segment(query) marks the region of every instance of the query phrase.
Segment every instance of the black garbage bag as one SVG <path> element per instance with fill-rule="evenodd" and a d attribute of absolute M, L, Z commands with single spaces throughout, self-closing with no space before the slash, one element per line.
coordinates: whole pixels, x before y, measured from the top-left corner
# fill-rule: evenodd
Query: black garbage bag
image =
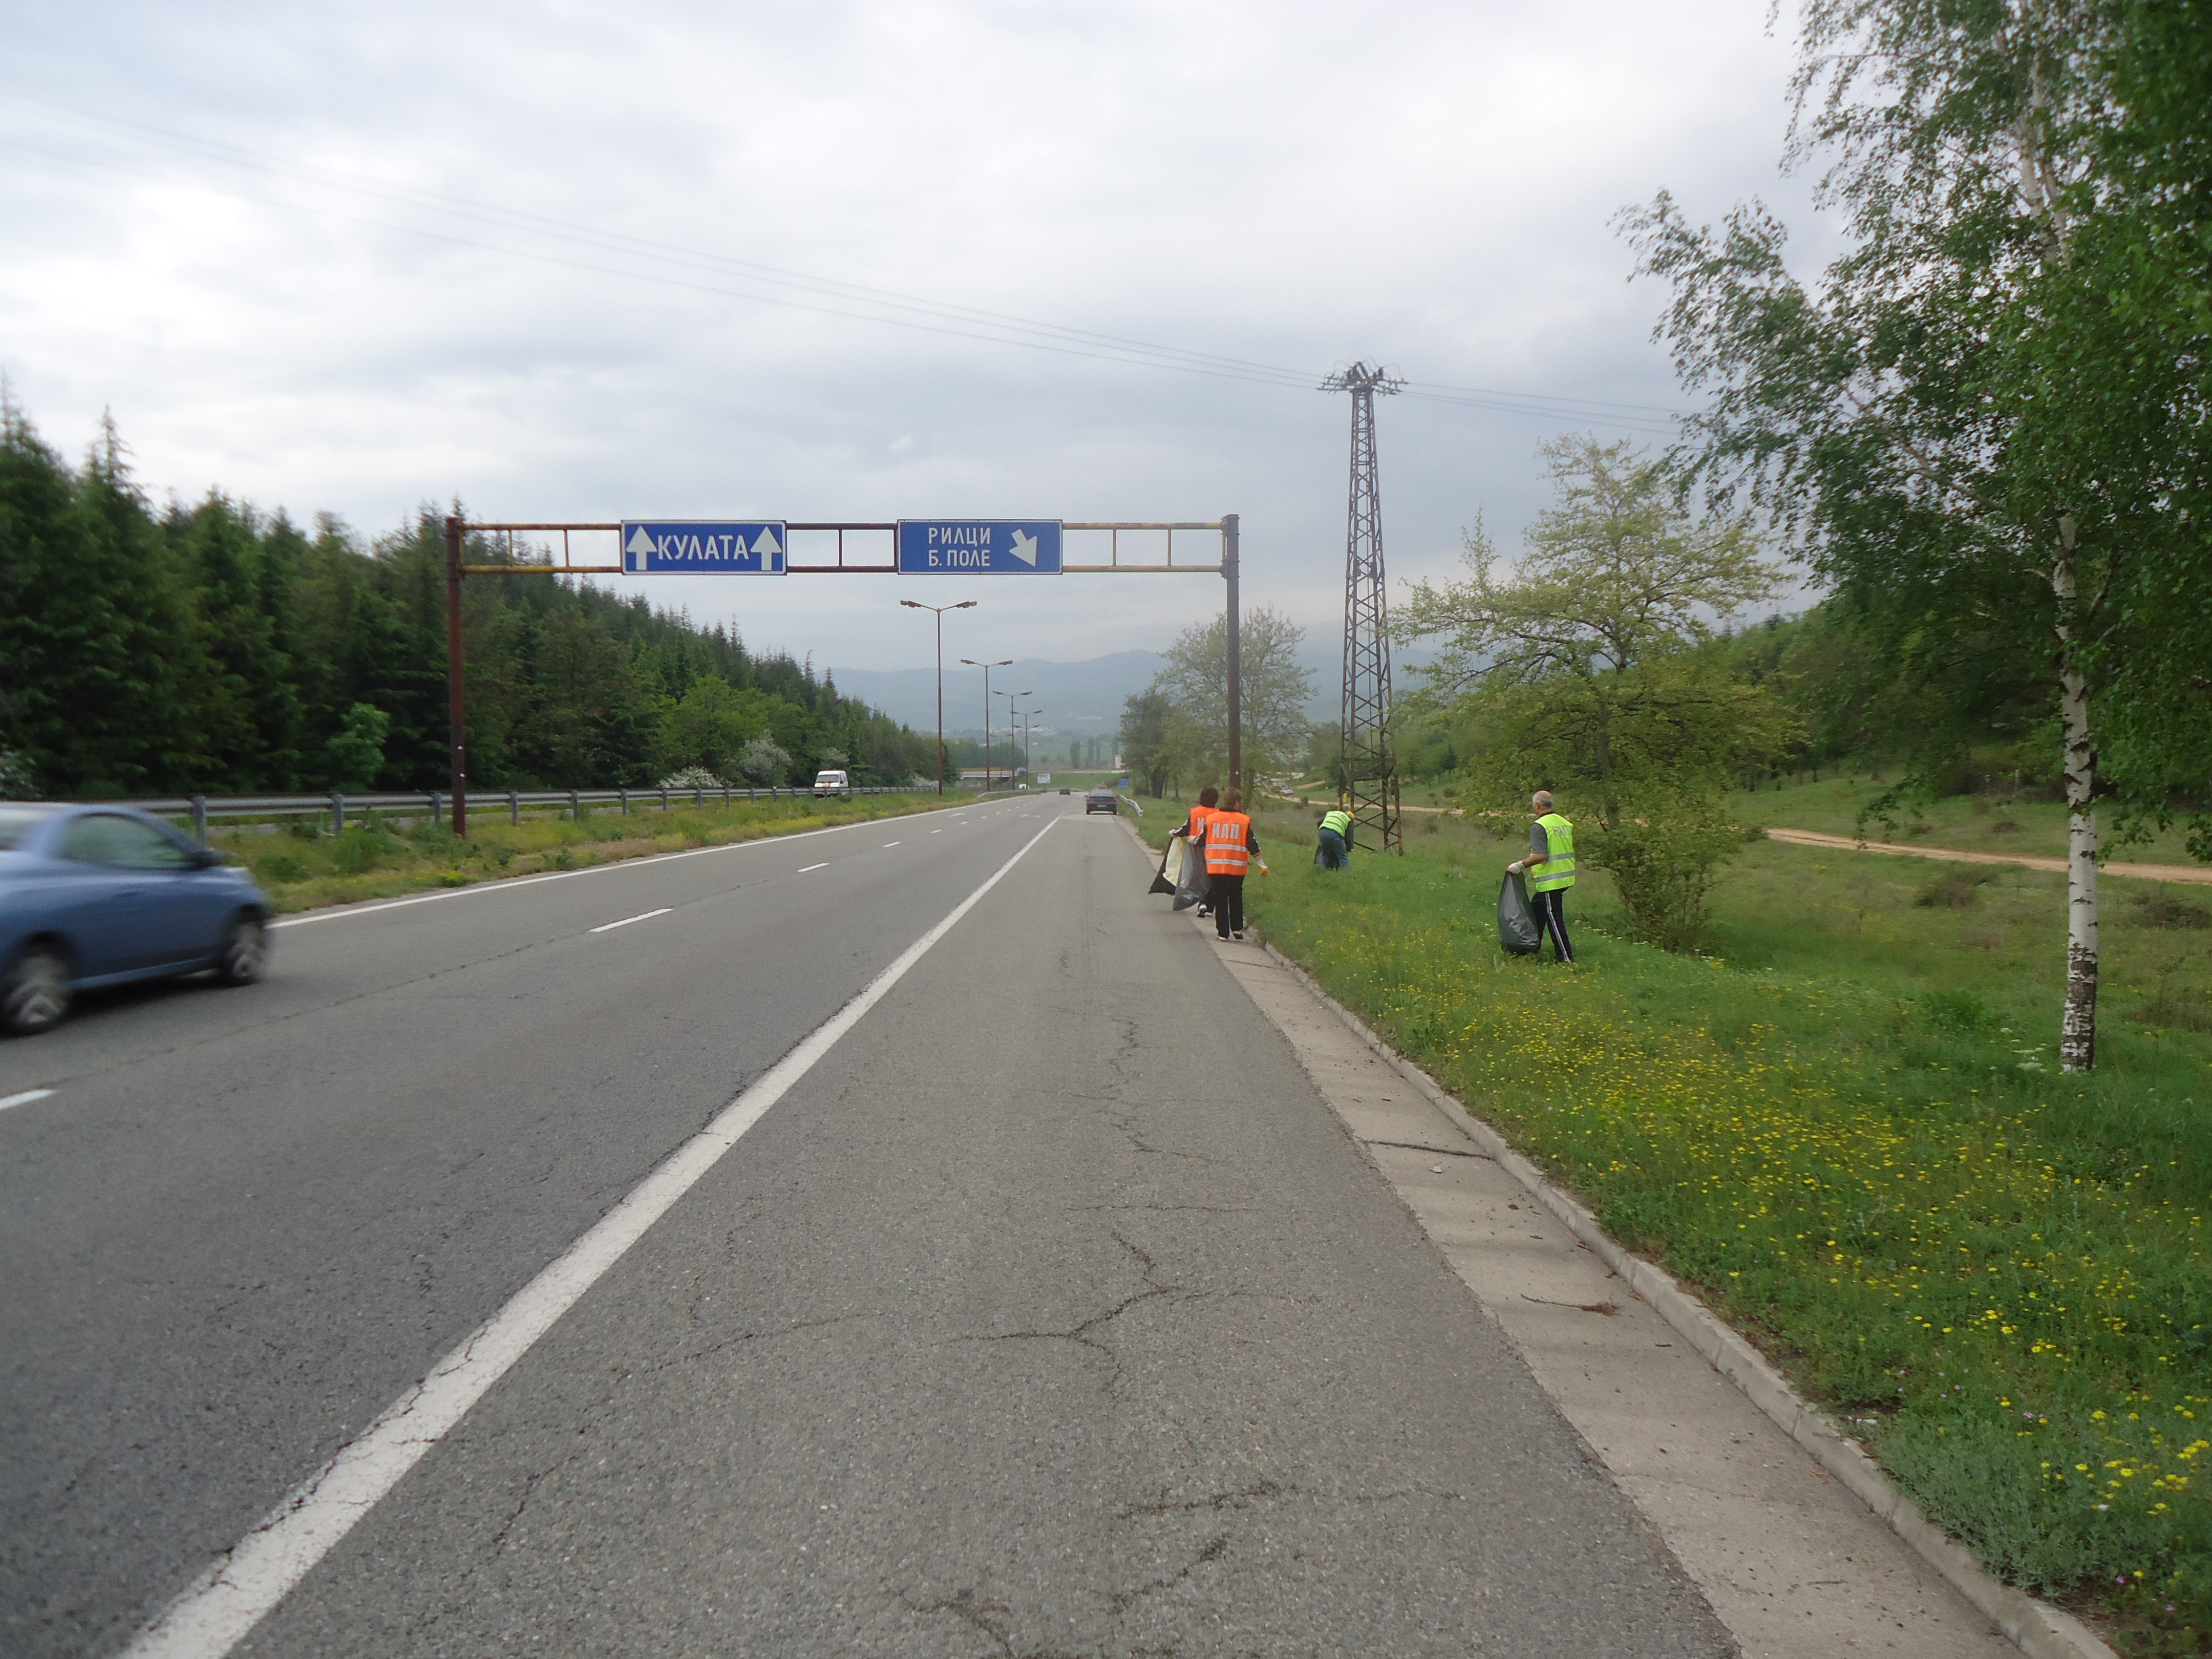
<path fill-rule="evenodd" d="M 1187 841 L 1182 871 L 1176 885 L 1172 908 L 1181 911 L 1204 902 L 1210 891 L 1210 882 L 1206 866 L 1202 837 Z"/>
<path fill-rule="evenodd" d="M 1530 906 L 1522 873 L 1509 870 L 1502 881 L 1498 906 L 1498 931 L 1501 948 L 1510 956 L 1530 956 L 1540 953 L 1542 938 Z"/>
<path fill-rule="evenodd" d="M 1148 889 L 1149 894 L 1171 894 L 1176 891 L 1177 877 L 1185 848 L 1184 837 L 1178 834 L 1171 836 L 1163 851 L 1160 866 Z"/>

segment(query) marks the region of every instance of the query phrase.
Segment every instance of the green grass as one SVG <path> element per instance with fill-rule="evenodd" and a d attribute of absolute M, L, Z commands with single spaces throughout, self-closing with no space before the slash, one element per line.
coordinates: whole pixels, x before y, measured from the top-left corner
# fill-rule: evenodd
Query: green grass
<path fill-rule="evenodd" d="M 2026 799 L 1996 793 L 1943 798 L 1895 811 L 1893 830 L 1870 820 L 1863 831 L 1870 839 L 1991 852 L 2063 857 L 2067 852 L 2067 811 L 2063 802 Z M 1856 836 L 1858 812 L 1886 787 L 1863 771 L 1856 775 L 1823 774 L 1820 781 L 1785 782 L 1778 787 L 1730 793 L 1729 809 L 1745 823 Z M 2183 830 L 2176 826 L 2139 844 L 2108 847 L 2113 859 L 2127 861 L 2190 865 Z M 2111 812 L 2100 813 L 2100 826 L 2109 843 L 2113 823 Z"/>
<path fill-rule="evenodd" d="M 249 866 L 281 911 L 294 911 L 556 869 L 570 869 L 658 853 L 774 836 L 933 809 L 938 798 L 917 793 L 678 807 L 665 813 L 639 803 L 631 814 L 587 811 L 580 821 L 547 815 L 510 824 L 503 813 L 475 815 L 466 840 L 455 838 L 443 823 L 422 818 L 402 822 L 369 817 L 334 836 L 313 822 L 214 830 L 210 843 Z M 948 806 L 975 798 L 946 796 Z"/>
<path fill-rule="evenodd" d="M 1629 942 L 1602 872 L 1585 877 L 1570 905 L 1581 962 L 1568 971 L 1500 956 L 1494 919 L 1498 874 L 1518 845 L 1452 820 L 1409 825 L 1407 858 L 1360 855 L 1341 876 L 1310 868 L 1312 811 L 1267 811 L 1256 829 L 1274 875 L 1248 886 L 1248 909 L 1261 932 L 1584 1198 L 1614 1234 L 1693 1284 L 1866 1443 L 1927 1511 L 2008 1579 L 2100 1611 L 2133 1652 L 2199 1653 L 2212 1621 L 2212 1490 L 2194 1484 L 2212 1449 L 2212 1291 L 2203 1224 L 2212 1180 L 2212 1035 L 2203 1030 L 2212 915 L 2107 895 L 2100 1069 L 2063 1076 L 2055 1063 L 2063 949 L 2063 877 L 2021 869 L 1949 866 L 1771 843 L 1753 845 L 1718 889 L 1709 957 L 1678 957 Z M 1155 843 L 1176 819 L 1172 809 L 1143 821 Z"/>

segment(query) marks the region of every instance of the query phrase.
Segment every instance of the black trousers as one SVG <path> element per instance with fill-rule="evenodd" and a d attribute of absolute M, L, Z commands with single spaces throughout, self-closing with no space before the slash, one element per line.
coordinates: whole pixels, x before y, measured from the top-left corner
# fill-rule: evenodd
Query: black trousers
<path fill-rule="evenodd" d="M 1529 894 L 1531 908 L 1542 935 L 1551 940 L 1556 961 L 1572 963 L 1573 956 L 1564 910 L 1565 889 L 1554 889 Z"/>
<path fill-rule="evenodd" d="M 1241 933 L 1244 927 L 1243 896 L 1244 876 L 1213 874 L 1210 878 L 1212 900 L 1218 935 L 1226 939 L 1233 931 Z"/>

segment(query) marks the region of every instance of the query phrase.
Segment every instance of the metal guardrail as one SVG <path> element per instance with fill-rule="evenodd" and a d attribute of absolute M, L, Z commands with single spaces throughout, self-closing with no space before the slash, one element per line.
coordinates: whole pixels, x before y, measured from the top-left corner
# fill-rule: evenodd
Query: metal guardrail
<path fill-rule="evenodd" d="M 345 830 L 349 811 L 359 815 L 424 811 L 434 820 L 442 817 L 449 798 L 443 791 L 426 791 L 349 794 L 341 792 L 309 795 L 128 797 L 83 801 L 78 804 L 124 805 L 161 817 L 189 818 L 203 844 L 211 820 L 330 817 L 333 833 Z M 579 816 L 586 805 L 614 805 L 626 816 L 636 806 L 667 811 L 678 805 L 703 805 L 816 799 L 811 786 L 727 787 L 718 788 L 696 787 L 581 790 L 469 791 L 466 799 L 470 809 L 507 805 L 512 823 L 519 823 L 523 809 L 553 805 Z M 854 786 L 839 793 L 852 796 L 920 793 L 894 786 Z"/>

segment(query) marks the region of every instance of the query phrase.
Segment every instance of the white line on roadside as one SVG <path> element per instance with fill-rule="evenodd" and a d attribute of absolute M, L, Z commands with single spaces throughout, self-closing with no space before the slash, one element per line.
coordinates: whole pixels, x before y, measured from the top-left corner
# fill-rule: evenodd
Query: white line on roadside
<path fill-rule="evenodd" d="M 805 873 L 828 866 L 827 861 L 801 867 L 798 873 Z"/>
<path fill-rule="evenodd" d="M 601 933 L 639 921 L 672 913 L 673 907 L 663 907 L 659 908 L 591 928 L 587 931 L 592 933 Z"/>
<path fill-rule="evenodd" d="M 124 1650 L 125 1659 L 219 1659 L 246 1635 L 657 1221 L 697 1182 L 1050 831 L 1050 823 L 837 1012 L 726 1106 L 706 1128 L 680 1146 L 562 1254 L 389 1406 L 360 1437 L 346 1445 L 179 1596 Z"/>
<path fill-rule="evenodd" d="M 0 1110 L 4 1110 L 18 1106 L 30 1103 L 52 1096 L 56 1091 L 51 1089 L 34 1089 L 20 1092 L 0 1099 Z"/>

